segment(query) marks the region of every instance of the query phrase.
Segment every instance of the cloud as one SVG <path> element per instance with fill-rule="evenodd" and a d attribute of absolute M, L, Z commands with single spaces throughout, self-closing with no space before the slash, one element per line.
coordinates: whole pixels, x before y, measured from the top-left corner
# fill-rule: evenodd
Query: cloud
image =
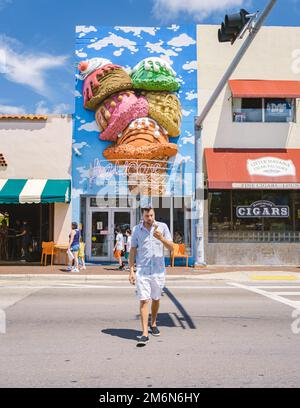
<path fill-rule="evenodd" d="M 180 138 L 180 141 L 184 144 L 190 143 L 193 144 L 195 143 L 195 138 L 193 134 L 191 132 L 187 131 L 186 132 L 187 136 L 184 136 Z"/>
<path fill-rule="evenodd" d="M 184 0 L 186 1 L 178 0 L 153 0 L 153 7 L 152 11 L 156 18 L 163 21 L 169 21 L 179 16 L 182 16 L 183 13 L 189 15 L 195 20 L 203 19 L 217 12 L 223 11 L 228 8 L 235 7 L 245 6 L 245 0 Z"/>
<path fill-rule="evenodd" d="M 175 24 L 173 24 L 169 27 L 167 27 L 167 29 L 175 31 L 175 32 L 179 30 L 177 29 L 180 29 L 180 26 Z"/>
<path fill-rule="evenodd" d="M 189 111 L 182 109 L 182 115 L 186 117 L 190 115 L 192 112 L 192 110 Z"/>
<path fill-rule="evenodd" d="M 90 132 L 96 131 L 99 132 L 99 128 L 95 120 L 94 121 L 83 124 L 78 128 L 78 131 L 84 130 Z"/>
<path fill-rule="evenodd" d="M 26 114 L 25 108 L 23 107 L 14 106 L 6 105 L 0 105 L 0 114 L 11 114 L 13 115 Z M 1 6 L 1 2 L 0 4 Z"/>
<path fill-rule="evenodd" d="M 183 33 L 176 37 L 175 37 L 169 41 L 168 40 L 168 45 L 175 47 L 184 47 L 192 45 L 196 43 L 196 42 L 193 38 L 189 36 L 185 33 Z"/>
<path fill-rule="evenodd" d="M 185 99 L 188 100 L 198 99 L 196 98 L 198 97 L 196 92 L 193 90 L 191 91 L 186 92 L 186 94 L 184 95 L 186 95 Z"/>
<path fill-rule="evenodd" d="M 0 11 L 7 6 L 7 5 L 12 3 L 12 0 L 0 0 Z"/>
<path fill-rule="evenodd" d="M 97 29 L 93 26 L 84 26 L 80 25 L 82 26 L 76 26 L 76 33 L 79 33 L 79 38 L 83 37 L 87 34 L 91 32 L 97 32 Z"/>
<path fill-rule="evenodd" d="M 156 31 L 160 29 L 159 28 L 153 27 L 121 27 L 117 26 L 116 25 L 115 30 L 119 31 L 120 30 L 126 33 L 128 33 L 132 32 L 134 36 L 141 38 L 142 38 L 141 33 L 144 32 L 150 35 L 154 36 L 156 35 Z"/>
<path fill-rule="evenodd" d="M 123 52 L 125 49 L 126 48 L 121 48 L 118 50 L 114 51 L 113 55 L 114 54 L 116 56 L 121 56 Z"/>
<path fill-rule="evenodd" d="M 87 53 L 81 51 L 83 51 L 83 47 L 82 49 L 78 50 L 75 51 L 75 54 L 80 58 L 85 58 L 87 57 Z"/>
<path fill-rule="evenodd" d="M 47 102 L 44 100 L 40 100 L 36 105 L 35 114 L 45 115 L 58 114 L 65 114 L 70 113 L 70 107 L 68 104 L 62 103 L 54 105 L 51 110 L 48 105 L 47 107 Z"/>
<path fill-rule="evenodd" d="M 130 40 L 126 38 L 124 38 L 112 33 L 110 33 L 110 35 L 95 42 L 86 46 L 89 48 L 93 48 L 98 51 L 99 50 L 108 46 L 109 45 L 111 45 L 117 48 L 121 48 L 123 47 L 129 49 L 132 53 L 136 53 L 138 50 L 136 47 L 136 42 Z"/>
<path fill-rule="evenodd" d="M 33 89 L 37 93 L 46 96 L 51 93 L 51 89 L 47 84 L 47 72 L 52 69 L 61 67 L 65 65 L 68 58 L 67 56 L 63 56 L 46 54 L 41 54 L 27 53 L 23 51 L 18 52 L 14 49 L 24 47 L 18 41 L 12 38 L 2 35 L 0 38 L 0 54 L 5 57 L 5 69 L 3 73 L 4 77 L 9 81 L 28 86 Z"/>
<path fill-rule="evenodd" d="M 167 61 L 171 64 L 173 63 L 173 62 L 170 57 L 174 56 L 174 57 L 178 56 L 178 53 L 171 49 L 166 49 L 161 46 L 164 44 L 164 41 L 160 40 L 159 42 L 155 43 L 153 43 L 147 42 L 145 46 L 148 50 L 151 53 L 155 53 L 160 54 L 159 56 Z"/>
<path fill-rule="evenodd" d="M 195 60 L 193 61 L 188 61 L 184 64 L 182 68 L 185 70 L 186 70 L 190 73 L 194 71 L 195 70 L 197 70 L 197 61 Z"/>
<path fill-rule="evenodd" d="M 87 142 L 79 142 L 81 143 L 75 142 L 73 139 L 73 143 L 72 146 L 74 150 L 75 153 L 79 156 L 81 156 L 82 155 L 81 150 L 84 147 L 90 147 Z"/>

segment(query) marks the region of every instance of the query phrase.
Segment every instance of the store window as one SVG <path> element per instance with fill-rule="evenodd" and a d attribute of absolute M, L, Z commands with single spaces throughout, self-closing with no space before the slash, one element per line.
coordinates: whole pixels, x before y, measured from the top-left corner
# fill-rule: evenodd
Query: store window
<path fill-rule="evenodd" d="M 297 191 L 287 191 L 281 190 L 277 191 L 257 190 L 224 190 L 222 191 L 211 191 L 209 194 L 209 242 L 300 242 L 300 193 Z"/>
<path fill-rule="evenodd" d="M 294 110 L 295 100 L 293 99 L 288 99 L 276 98 L 278 99 L 270 98 L 266 98 L 264 101 L 265 118 L 265 122 L 294 122 L 295 108 Z"/>
<path fill-rule="evenodd" d="M 233 98 L 233 122 L 262 122 L 262 112 L 263 102 L 261 98 Z"/>
<path fill-rule="evenodd" d="M 233 122 L 266 122 L 268 123 L 273 122 L 295 122 L 295 99 L 287 98 L 232 98 Z"/>

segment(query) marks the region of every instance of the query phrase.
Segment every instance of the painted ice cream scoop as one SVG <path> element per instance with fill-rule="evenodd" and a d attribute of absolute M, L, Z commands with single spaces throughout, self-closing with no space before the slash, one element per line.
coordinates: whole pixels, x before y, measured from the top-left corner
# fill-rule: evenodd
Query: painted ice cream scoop
<path fill-rule="evenodd" d="M 120 66 L 109 63 L 94 69 L 91 69 L 82 62 L 79 69 L 86 73 L 83 85 L 83 89 L 84 107 L 91 110 L 95 111 L 102 101 L 114 93 L 124 90 L 132 89 L 132 80 L 126 71 Z"/>
<path fill-rule="evenodd" d="M 102 67 L 108 64 L 112 64 L 113 63 L 109 60 L 104 58 L 93 58 L 89 60 L 82 61 L 78 64 L 78 68 L 80 72 L 78 77 L 83 81 L 86 77 L 97 69 Z"/>
<path fill-rule="evenodd" d="M 168 136 L 166 130 L 161 127 L 151 118 L 146 117 L 134 120 L 119 136 L 116 144 L 105 149 L 103 155 L 108 161 L 116 162 L 120 165 L 127 163 L 128 188 L 135 194 L 150 195 L 163 194 L 165 187 L 165 179 L 167 171 L 167 163 L 169 158 L 177 154 L 178 148 L 176 144 L 169 142 Z"/>
<path fill-rule="evenodd" d="M 112 95 L 101 103 L 95 114 L 96 121 L 101 132 L 100 135 L 100 139 L 103 140 L 115 141 L 120 133 L 135 119 L 147 116 L 149 111 L 149 106 L 145 97 L 141 96 L 136 96 L 133 91 L 122 91 Z"/>
<path fill-rule="evenodd" d="M 143 60 L 138 63 L 133 69 L 131 73 L 131 77 L 133 82 L 133 88 L 138 89 L 160 91 L 168 91 L 172 92 L 178 90 L 180 86 L 176 79 L 176 73 L 168 62 L 161 58 L 155 57 L 151 57 Z"/>
<path fill-rule="evenodd" d="M 178 98 L 175 94 L 168 92 L 160 92 L 142 91 L 142 95 L 146 98 L 149 104 L 149 116 L 159 123 L 158 124 L 167 130 L 169 137 L 175 137 L 179 136 L 182 116 L 181 106 Z"/>
<path fill-rule="evenodd" d="M 129 126 L 121 133 L 118 136 L 116 145 L 110 146 L 103 152 L 104 157 L 110 160 L 115 160 L 132 159 L 165 160 L 172 156 L 176 155 L 178 149 L 177 144 L 169 143 L 168 135 L 165 129 L 161 127 L 153 120 L 147 117 L 137 119 L 131 122 Z"/>

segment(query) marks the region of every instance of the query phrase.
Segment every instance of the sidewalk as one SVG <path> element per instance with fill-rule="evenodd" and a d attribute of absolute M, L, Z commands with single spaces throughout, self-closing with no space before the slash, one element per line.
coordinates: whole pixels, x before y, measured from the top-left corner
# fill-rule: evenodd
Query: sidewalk
<path fill-rule="evenodd" d="M 175 268 L 167 267 L 167 277 L 171 279 L 192 279 L 196 280 L 201 279 L 216 280 L 255 281 L 261 280 L 266 281 L 280 280 L 283 281 L 300 281 L 300 267 L 296 266 L 233 266 L 207 265 L 209 266 L 199 268 L 173 267 Z M 128 271 L 119 271 L 116 264 L 110 265 L 88 265 L 86 270 L 79 273 L 73 273 L 67 272 L 66 267 L 61 265 L 47 266 L 33 265 L 11 266 L 0 266 L 0 280 L 11 280 L 20 279 L 39 280 L 43 279 L 50 280 L 83 281 L 90 280 L 122 280 L 127 281 L 128 277 Z"/>

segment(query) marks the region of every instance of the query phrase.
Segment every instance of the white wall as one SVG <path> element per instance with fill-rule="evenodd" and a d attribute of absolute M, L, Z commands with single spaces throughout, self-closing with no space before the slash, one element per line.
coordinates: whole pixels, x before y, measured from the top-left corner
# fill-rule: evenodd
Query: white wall
<path fill-rule="evenodd" d="M 6 169 L 0 170 L 0 179 L 13 178 L 26 178 L 67 179 L 71 179 L 72 133 L 72 115 L 50 115 L 46 121 L 12 120 L 0 120 L 0 151 L 4 156 L 8 165 Z M 68 242 L 68 235 L 70 230 L 71 218 L 71 204 L 63 203 L 55 203 L 54 208 L 54 241 L 58 243 L 64 243 Z"/>
<path fill-rule="evenodd" d="M 228 85 L 222 93 L 204 123 L 203 138 L 203 147 L 244 148 L 300 148 L 300 100 L 297 100 L 297 123 L 232 123 L 231 93 Z M 300 80 L 300 27 L 269 27 L 263 27 L 248 50 L 242 61 L 232 76 L 233 79 Z M 212 25 L 197 25 L 198 54 L 198 104 L 200 112 L 242 43 L 240 39 L 232 46 L 228 43 L 219 43 L 217 37 L 218 26 Z"/>
<path fill-rule="evenodd" d="M 0 120 L 0 151 L 4 156 L 8 165 L 6 169 L 0 170 L 0 178 L 44 178 L 71 179 L 71 173 L 72 126 L 72 118 L 70 114 L 64 117 L 58 115 L 48 116 L 48 121 L 10 120 Z"/>

